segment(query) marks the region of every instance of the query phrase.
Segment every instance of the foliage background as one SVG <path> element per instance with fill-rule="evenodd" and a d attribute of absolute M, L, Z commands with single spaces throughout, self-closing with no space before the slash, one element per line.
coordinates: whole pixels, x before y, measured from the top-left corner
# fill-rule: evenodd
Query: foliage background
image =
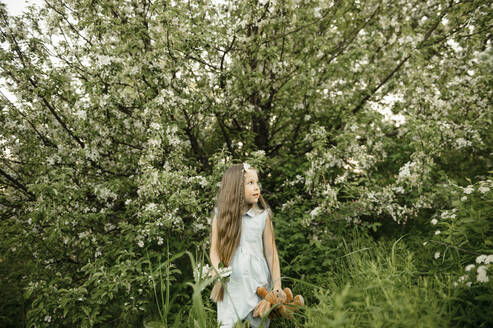
<path fill-rule="evenodd" d="M 0 322 L 7 327 L 100 327 L 215 326 L 215 306 L 207 300 L 209 285 L 192 275 L 197 263 L 206 263 L 210 216 L 221 175 L 230 164 L 247 161 L 259 169 L 265 197 L 273 209 L 284 284 L 303 294 L 309 306 L 291 322 L 278 322 L 277 326 L 472 326 L 490 326 L 493 289 L 489 274 L 493 264 L 492 177 L 492 78 L 493 74 L 492 11 L 489 1 L 389 1 L 385 0 L 283 1 L 117 1 L 50 0 L 20 16 L 10 16 L 0 2 L 0 56 L 2 84 L 15 98 L 0 97 L 0 148 L 1 285 Z"/>

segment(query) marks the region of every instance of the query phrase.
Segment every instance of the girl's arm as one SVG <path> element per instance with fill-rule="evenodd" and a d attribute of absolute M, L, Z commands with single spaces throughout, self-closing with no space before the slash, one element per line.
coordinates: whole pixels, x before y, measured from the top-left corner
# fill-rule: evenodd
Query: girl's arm
<path fill-rule="evenodd" d="M 212 222 L 211 244 L 210 247 L 210 256 L 211 262 L 215 270 L 214 269 L 211 276 L 215 276 L 220 260 L 219 255 L 217 249 L 218 238 L 217 225 L 216 215 L 214 215 Z"/>
<path fill-rule="evenodd" d="M 281 290 L 281 285 L 280 266 L 278 254 L 274 236 L 273 226 L 271 221 L 269 215 L 267 215 L 263 234 L 264 254 L 270 269 L 273 285 L 273 289 L 277 289 Z"/>

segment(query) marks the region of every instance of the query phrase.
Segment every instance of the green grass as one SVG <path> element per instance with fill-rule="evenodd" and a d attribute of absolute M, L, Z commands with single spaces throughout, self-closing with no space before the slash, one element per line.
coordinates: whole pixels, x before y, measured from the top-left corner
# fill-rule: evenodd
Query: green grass
<path fill-rule="evenodd" d="M 338 259 L 334 266 L 334 271 L 327 274 L 326 279 L 326 288 L 319 289 L 316 294 L 319 303 L 306 309 L 306 327 L 444 327 L 450 325 L 447 306 L 447 302 L 450 298 L 451 279 L 417 271 L 415 263 L 418 260 L 412 252 L 407 249 L 403 239 L 393 242 L 366 242 L 364 246 L 356 243 L 351 246 L 346 246 L 346 255 Z"/>
<path fill-rule="evenodd" d="M 433 267 L 425 268 L 430 254 L 420 249 L 410 250 L 417 246 L 408 235 L 397 240 L 389 240 L 375 241 L 368 237 L 362 238 L 358 237 L 343 245 L 340 254 L 331 267 L 330 271 L 310 278 L 315 281 L 303 281 L 293 278 L 284 277 L 283 285 L 292 287 L 295 294 L 300 293 L 304 295 L 308 305 L 291 320 L 277 318 L 271 322 L 270 328 L 324 327 L 487 327 L 489 323 L 471 318 L 482 311 L 488 312 L 484 304 L 475 303 L 472 297 L 468 299 L 462 296 L 470 294 L 474 289 L 466 290 L 452 286 L 460 273 L 435 270 Z M 186 310 L 178 314 L 168 313 L 169 321 L 162 320 L 145 326 L 151 328 L 172 327 L 179 323 L 179 327 L 217 327 L 216 318 L 216 305 L 208 299 L 212 281 L 189 282 L 192 290 L 189 303 L 182 306 Z M 245 328 L 250 324 L 239 322 L 236 327 Z M 191 265 L 195 266 L 196 259 L 189 253 Z"/>

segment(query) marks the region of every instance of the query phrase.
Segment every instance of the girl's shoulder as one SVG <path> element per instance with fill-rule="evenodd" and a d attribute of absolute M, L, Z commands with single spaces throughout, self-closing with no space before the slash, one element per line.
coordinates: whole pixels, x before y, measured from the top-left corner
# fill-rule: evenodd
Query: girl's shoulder
<path fill-rule="evenodd" d="M 268 212 L 266 211 L 268 210 L 261 208 L 256 208 L 258 209 L 254 209 L 255 215 L 262 215 Z"/>

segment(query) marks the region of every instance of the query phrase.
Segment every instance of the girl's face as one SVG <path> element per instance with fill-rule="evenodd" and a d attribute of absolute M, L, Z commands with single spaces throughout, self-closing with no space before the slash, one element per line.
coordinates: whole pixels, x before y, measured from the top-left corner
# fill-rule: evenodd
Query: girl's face
<path fill-rule="evenodd" d="M 244 173 L 245 179 L 244 191 L 245 199 L 246 203 L 249 204 L 258 203 L 258 201 L 260 194 L 260 190 L 257 173 L 254 169 L 250 169 Z"/>

